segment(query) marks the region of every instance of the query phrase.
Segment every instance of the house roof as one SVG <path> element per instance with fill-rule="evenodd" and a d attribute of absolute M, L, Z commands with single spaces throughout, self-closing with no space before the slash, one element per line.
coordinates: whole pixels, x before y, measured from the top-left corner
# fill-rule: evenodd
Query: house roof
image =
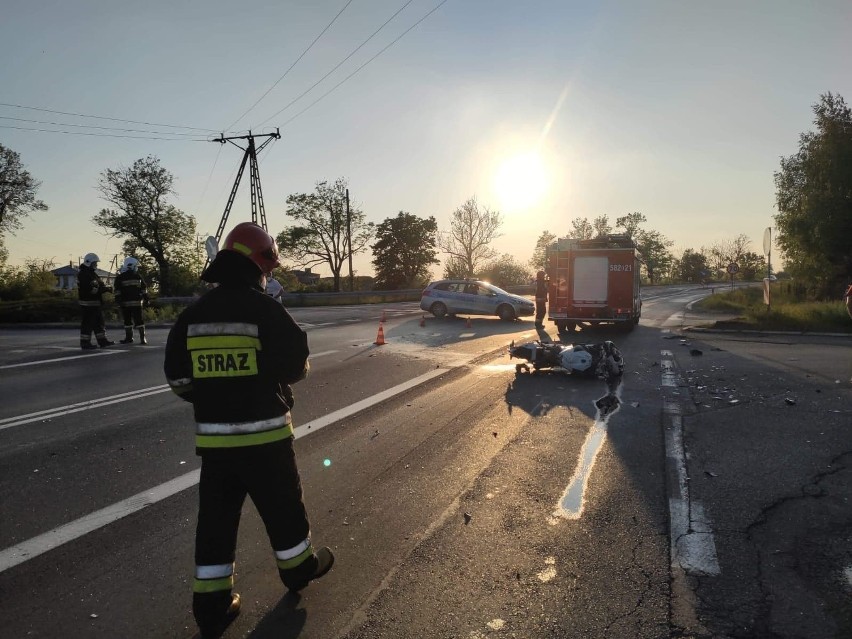
<path fill-rule="evenodd" d="M 76 276 L 80 268 L 67 265 L 66 266 L 60 267 L 51 271 L 51 273 L 57 276 L 70 275 Z M 95 269 L 97 274 L 102 277 L 114 277 L 115 275 L 111 272 L 100 269 Z"/>

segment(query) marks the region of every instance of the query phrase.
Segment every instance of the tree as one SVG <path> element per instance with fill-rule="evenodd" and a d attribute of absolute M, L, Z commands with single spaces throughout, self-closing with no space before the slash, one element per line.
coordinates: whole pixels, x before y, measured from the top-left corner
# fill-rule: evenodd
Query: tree
<path fill-rule="evenodd" d="M 93 222 L 108 231 L 111 236 L 124 238 L 124 252 L 139 257 L 147 254 L 157 264 L 158 276 L 154 280 L 163 296 L 174 294 L 171 278 L 171 267 L 185 261 L 185 253 L 194 251 L 196 239 L 196 223 L 194 217 L 185 213 L 168 203 L 169 196 L 175 195 L 173 174 L 160 165 L 160 160 L 152 155 L 135 161 L 131 167 L 123 167 L 117 170 L 107 169 L 100 176 L 98 187 L 103 199 L 113 205 L 114 209 L 105 208 L 93 217 Z"/>
<path fill-rule="evenodd" d="M 793 275 L 807 281 L 820 296 L 838 295 L 852 271 L 852 113 L 842 97 L 829 92 L 820 96 L 820 101 L 813 106 L 815 131 L 801 134 L 798 153 L 781 159 L 781 169 L 774 174 L 778 214 L 774 217 L 777 229 L 775 239 L 783 254 L 786 266 Z"/>
<path fill-rule="evenodd" d="M 767 274 L 767 265 L 766 258 L 753 252 L 744 252 L 737 261 L 739 268 L 737 276 L 744 281 L 752 281 L 764 278 Z"/>
<path fill-rule="evenodd" d="M 547 231 L 543 231 L 537 241 L 534 249 L 532 258 L 529 263 L 534 271 L 547 269 L 547 250 L 550 245 L 557 240 L 557 236 Z"/>
<path fill-rule="evenodd" d="M 677 268 L 674 276 L 681 281 L 693 283 L 704 281 L 708 272 L 708 268 L 706 256 L 700 252 L 696 252 L 691 249 L 686 249 L 677 264 Z"/>
<path fill-rule="evenodd" d="M 742 268 L 741 260 L 748 252 L 751 242 L 746 235 L 742 234 L 731 240 L 716 241 L 709 249 L 701 249 L 707 253 L 709 263 L 715 277 L 725 277 L 728 267 L 731 263 L 735 263 Z"/>
<path fill-rule="evenodd" d="M 612 232 L 612 228 L 608 220 L 608 215 L 603 215 L 595 218 L 592 223 L 594 233 L 593 237 L 604 237 Z"/>
<path fill-rule="evenodd" d="M 670 269 L 674 258 L 668 249 L 673 243 L 658 231 L 643 229 L 639 226 L 647 221 L 644 215 L 637 211 L 616 219 L 616 226 L 624 229 L 626 234 L 636 243 L 638 251 L 642 256 L 642 260 L 649 279 L 652 284 L 658 281 L 661 275 Z"/>
<path fill-rule="evenodd" d="M 42 183 L 32 178 L 29 172 L 25 170 L 18 153 L 0 144 L 0 237 L 6 232 L 13 232 L 22 227 L 22 218 L 28 216 L 31 212 L 49 209 L 41 200 L 36 199 L 36 194 Z"/>
<path fill-rule="evenodd" d="M 430 278 L 429 265 L 439 264 L 436 247 L 437 237 L 437 223 L 434 217 L 423 219 L 401 210 L 396 217 L 384 220 L 376 229 L 376 243 L 372 246 L 374 258 L 372 262 L 376 272 L 375 288 L 381 290 L 409 289 L 424 286 Z"/>
<path fill-rule="evenodd" d="M 569 232 L 567 237 L 574 239 L 583 240 L 592 239 L 594 236 L 594 228 L 587 218 L 574 218 L 572 221 L 572 228 Z"/>
<path fill-rule="evenodd" d="M 507 253 L 487 264 L 477 275 L 478 278 L 489 282 L 499 287 L 529 284 L 531 276 L 528 268 L 514 259 L 511 255 Z"/>
<path fill-rule="evenodd" d="M 501 235 L 497 231 L 503 222 L 500 213 L 478 204 L 474 196 L 453 212 L 450 230 L 439 238 L 438 244 L 440 249 L 449 255 L 448 265 L 450 264 L 461 273 L 460 277 L 471 277 L 489 260 L 496 256 L 496 252 L 489 247 L 489 243 Z"/>
<path fill-rule="evenodd" d="M 663 236 L 659 231 L 643 231 L 639 238 L 634 238 L 639 252 L 642 256 L 643 264 L 646 270 L 649 280 L 652 284 L 657 282 L 661 274 L 667 272 L 673 260 L 673 257 L 668 248 L 674 243 Z"/>
<path fill-rule="evenodd" d="M 332 185 L 325 181 L 316 183 L 315 193 L 292 194 L 288 197 L 286 214 L 302 224 L 285 228 L 277 237 L 279 247 L 307 266 L 326 263 L 332 272 L 335 292 L 340 291 L 341 270 L 349 258 L 365 250 L 374 236 L 375 224 L 365 222 L 365 214 L 359 209 L 351 207 L 347 226 L 346 197 L 348 182 L 343 178 L 339 178 Z M 347 240 L 347 228 L 351 229 L 351 244 Z"/>
<path fill-rule="evenodd" d="M 471 275 L 468 271 L 466 265 L 462 259 L 450 256 L 446 261 L 444 267 L 443 277 L 447 279 L 457 279 L 471 277 Z"/>

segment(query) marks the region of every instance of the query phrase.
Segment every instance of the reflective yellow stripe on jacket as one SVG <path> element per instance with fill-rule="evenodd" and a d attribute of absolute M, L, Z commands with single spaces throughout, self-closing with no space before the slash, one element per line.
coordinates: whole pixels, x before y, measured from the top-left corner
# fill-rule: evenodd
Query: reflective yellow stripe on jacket
<path fill-rule="evenodd" d="M 285 415 L 271 419 L 236 423 L 197 423 L 196 446 L 200 448 L 225 448 L 260 445 L 286 439 L 293 436 L 293 429 L 290 420 L 290 414 L 286 413 Z"/>

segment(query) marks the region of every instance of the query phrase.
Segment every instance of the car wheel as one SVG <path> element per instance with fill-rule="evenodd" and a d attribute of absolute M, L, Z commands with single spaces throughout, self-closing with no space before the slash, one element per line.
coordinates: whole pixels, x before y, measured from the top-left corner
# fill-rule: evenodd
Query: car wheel
<path fill-rule="evenodd" d="M 497 310 L 498 317 L 502 320 L 507 321 L 513 321 L 516 317 L 514 309 L 510 306 L 506 304 L 502 304 Z"/>
<path fill-rule="evenodd" d="M 430 312 L 437 318 L 442 318 L 446 316 L 447 312 L 447 308 L 444 304 L 440 302 L 435 302 L 431 307 Z"/>

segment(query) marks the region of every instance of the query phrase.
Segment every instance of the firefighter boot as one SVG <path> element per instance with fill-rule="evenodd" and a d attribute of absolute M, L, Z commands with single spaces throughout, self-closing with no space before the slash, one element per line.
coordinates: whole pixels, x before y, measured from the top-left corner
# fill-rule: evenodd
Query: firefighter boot
<path fill-rule="evenodd" d="M 309 558 L 297 567 L 293 569 L 285 570 L 279 569 L 279 573 L 282 581 L 289 591 L 296 592 L 300 591 L 308 585 L 310 581 L 317 579 L 325 575 L 332 568 L 334 561 L 334 555 L 328 547 L 323 547 L 317 551 Z"/>
<path fill-rule="evenodd" d="M 102 348 L 114 345 L 116 343 L 115 342 L 104 337 L 104 338 L 98 340 L 98 345 Z"/>
<path fill-rule="evenodd" d="M 132 327 L 125 327 L 125 339 L 119 341 L 122 344 L 126 344 L 133 343 L 133 336 Z"/>
<path fill-rule="evenodd" d="M 81 339 L 80 342 L 81 348 L 85 350 L 96 349 L 97 347 L 96 345 L 92 344 L 90 340 L 88 339 Z"/>
<path fill-rule="evenodd" d="M 221 636 L 233 620 L 239 615 L 241 605 L 240 594 L 232 594 L 229 590 L 211 593 L 195 593 L 193 597 L 193 613 L 202 639 L 216 639 Z"/>
<path fill-rule="evenodd" d="M 138 330 L 140 339 L 140 343 L 147 346 L 148 342 L 146 338 L 146 334 L 145 327 L 139 327 Z"/>

